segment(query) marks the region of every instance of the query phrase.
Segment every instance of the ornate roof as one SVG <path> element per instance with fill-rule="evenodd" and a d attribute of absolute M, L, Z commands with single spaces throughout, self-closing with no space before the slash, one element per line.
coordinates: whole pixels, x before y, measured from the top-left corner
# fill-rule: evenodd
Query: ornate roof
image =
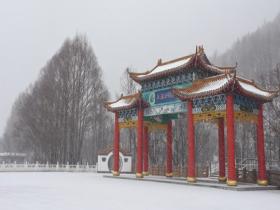
<path fill-rule="evenodd" d="M 104 103 L 105 107 L 108 110 L 112 112 L 120 111 L 121 110 L 130 109 L 136 107 L 137 107 L 141 104 L 144 107 L 148 107 L 148 103 L 145 102 L 141 97 L 141 93 L 139 92 L 137 93 L 125 96 L 121 95 L 121 97 L 115 101 L 111 102 L 106 102 Z"/>
<path fill-rule="evenodd" d="M 173 89 L 173 94 L 180 98 L 182 100 L 189 100 L 195 98 L 205 97 L 206 96 L 220 94 L 220 93 L 235 92 L 239 94 L 244 95 L 248 97 L 251 97 L 264 102 L 268 102 L 278 95 L 279 91 L 271 91 L 265 90 L 257 86 L 253 80 L 249 80 L 236 76 L 236 73 L 224 73 L 226 74 L 214 76 L 199 80 L 195 80 L 191 87 L 183 88 L 177 88 Z"/>
<path fill-rule="evenodd" d="M 113 145 L 110 145 L 108 146 L 107 147 L 102 149 L 97 152 L 99 156 L 100 155 L 108 155 L 111 151 L 112 153 L 114 148 Z M 131 155 L 131 151 L 130 153 L 128 150 L 120 148 L 120 152 L 124 155 L 128 156 Z"/>
<path fill-rule="evenodd" d="M 129 73 L 130 77 L 135 81 L 139 83 L 143 82 L 142 81 L 154 79 L 162 77 L 179 72 L 185 70 L 191 69 L 194 67 L 199 67 L 203 70 L 209 71 L 214 73 L 217 74 L 223 74 L 227 72 L 234 72 L 236 67 L 237 66 L 231 67 L 220 67 L 212 65 L 209 61 L 206 55 L 202 46 L 196 48 L 196 52 L 193 54 L 172 60 L 164 62 L 163 63 L 161 59 L 159 59 L 157 65 L 152 69 L 142 73 L 130 72 Z"/>

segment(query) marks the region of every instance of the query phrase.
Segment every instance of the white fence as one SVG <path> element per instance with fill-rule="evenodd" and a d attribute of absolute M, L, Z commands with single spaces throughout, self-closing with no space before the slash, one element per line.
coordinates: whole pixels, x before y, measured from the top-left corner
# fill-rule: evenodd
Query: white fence
<path fill-rule="evenodd" d="M 0 172 L 96 172 L 96 166 L 87 164 L 85 165 L 80 165 L 79 163 L 75 165 L 65 164 L 58 164 L 60 163 L 54 164 L 50 164 L 46 163 L 44 164 L 36 162 L 37 163 L 29 163 L 27 162 L 23 164 L 13 163 L 8 163 L 2 162 L 2 164 L 0 164 Z"/>

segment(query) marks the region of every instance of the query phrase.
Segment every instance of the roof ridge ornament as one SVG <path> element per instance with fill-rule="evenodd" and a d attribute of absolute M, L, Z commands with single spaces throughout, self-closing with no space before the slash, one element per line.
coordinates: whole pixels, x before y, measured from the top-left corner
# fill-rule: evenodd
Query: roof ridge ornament
<path fill-rule="evenodd" d="M 194 58 L 194 67 L 197 67 L 197 61 L 198 51 L 199 49 L 197 48 L 199 48 L 196 44 L 196 50 Z"/>
<path fill-rule="evenodd" d="M 238 66 L 238 62 L 236 61 L 234 68 L 235 70 Z"/>
<path fill-rule="evenodd" d="M 233 72 L 234 75 L 233 76 L 235 81 L 236 77 L 237 73 L 236 75 L 236 68 Z"/>
<path fill-rule="evenodd" d="M 236 82 L 236 71 L 234 68 L 233 75 L 233 84 L 231 88 L 233 92 L 234 91 Z"/>
<path fill-rule="evenodd" d="M 203 45 L 199 45 L 198 48 L 198 52 L 199 54 L 203 54 L 204 53 L 204 49 Z"/>

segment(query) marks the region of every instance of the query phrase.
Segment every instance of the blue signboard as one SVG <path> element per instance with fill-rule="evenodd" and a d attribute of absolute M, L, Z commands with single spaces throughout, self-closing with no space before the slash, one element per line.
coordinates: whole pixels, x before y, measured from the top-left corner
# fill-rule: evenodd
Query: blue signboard
<path fill-rule="evenodd" d="M 178 99 L 172 94 L 171 89 L 166 89 L 164 90 L 156 91 L 155 94 L 155 104 L 167 103 L 170 102 L 175 101 Z"/>

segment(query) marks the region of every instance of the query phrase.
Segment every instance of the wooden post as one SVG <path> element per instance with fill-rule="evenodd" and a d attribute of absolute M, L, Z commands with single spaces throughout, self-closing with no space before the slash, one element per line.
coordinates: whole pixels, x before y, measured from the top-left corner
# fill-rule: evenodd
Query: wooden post
<path fill-rule="evenodd" d="M 266 185 L 268 184 L 266 172 L 265 159 L 264 137 L 263 120 L 263 104 L 260 104 L 259 107 L 258 117 L 257 128 L 257 148 L 258 166 L 258 176 L 257 183 L 260 185 Z"/>
<path fill-rule="evenodd" d="M 232 94 L 228 94 L 230 95 L 227 95 L 226 104 L 226 108 L 227 128 L 227 150 L 228 156 L 228 175 L 227 184 L 230 186 L 236 186 L 237 184 L 236 174 L 235 161 L 235 144 L 234 125 L 234 99 Z"/>
<path fill-rule="evenodd" d="M 144 127 L 144 131 L 143 148 L 143 174 L 144 176 L 148 176 L 149 174 L 149 162 L 148 153 L 149 149 L 148 132 L 148 127 L 146 126 Z"/>
<path fill-rule="evenodd" d="M 187 181 L 190 182 L 194 182 L 196 181 L 195 166 L 195 142 L 194 129 L 194 125 L 192 109 L 192 101 L 188 101 L 187 103 L 188 109 L 187 113 L 188 127 L 188 162 Z"/>
<path fill-rule="evenodd" d="M 219 181 L 224 182 L 226 181 L 225 172 L 225 150 L 224 133 L 224 120 L 225 119 L 222 118 L 218 119 L 218 141 L 219 149 L 218 147 L 219 153 Z"/>
<path fill-rule="evenodd" d="M 137 166 L 136 177 L 138 178 L 142 178 L 143 176 L 142 172 L 143 166 L 143 160 L 142 162 L 143 154 L 143 149 L 142 151 L 143 143 L 143 110 L 140 106 L 140 108 L 138 108 L 138 112 L 137 129 Z"/>
<path fill-rule="evenodd" d="M 120 172 L 119 174 L 119 146 L 120 136 L 119 127 L 118 116 L 119 118 L 118 112 L 115 112 L 115 120 L 114 137 L 114 141 L 113 156 L 114 160 L 113 158 L 113 176 L 119 176 Z"/>
<path fill-rule="evenodd" d="M 173 168 L 172 164 L 173 160 L 172 151 L 172 121 L 170 120 L 167 125 L 167 134 L 166 151 L 166 175 L 167 177 L 171 177 L 173 176 L 173 172 L 172 168 Z"/>

